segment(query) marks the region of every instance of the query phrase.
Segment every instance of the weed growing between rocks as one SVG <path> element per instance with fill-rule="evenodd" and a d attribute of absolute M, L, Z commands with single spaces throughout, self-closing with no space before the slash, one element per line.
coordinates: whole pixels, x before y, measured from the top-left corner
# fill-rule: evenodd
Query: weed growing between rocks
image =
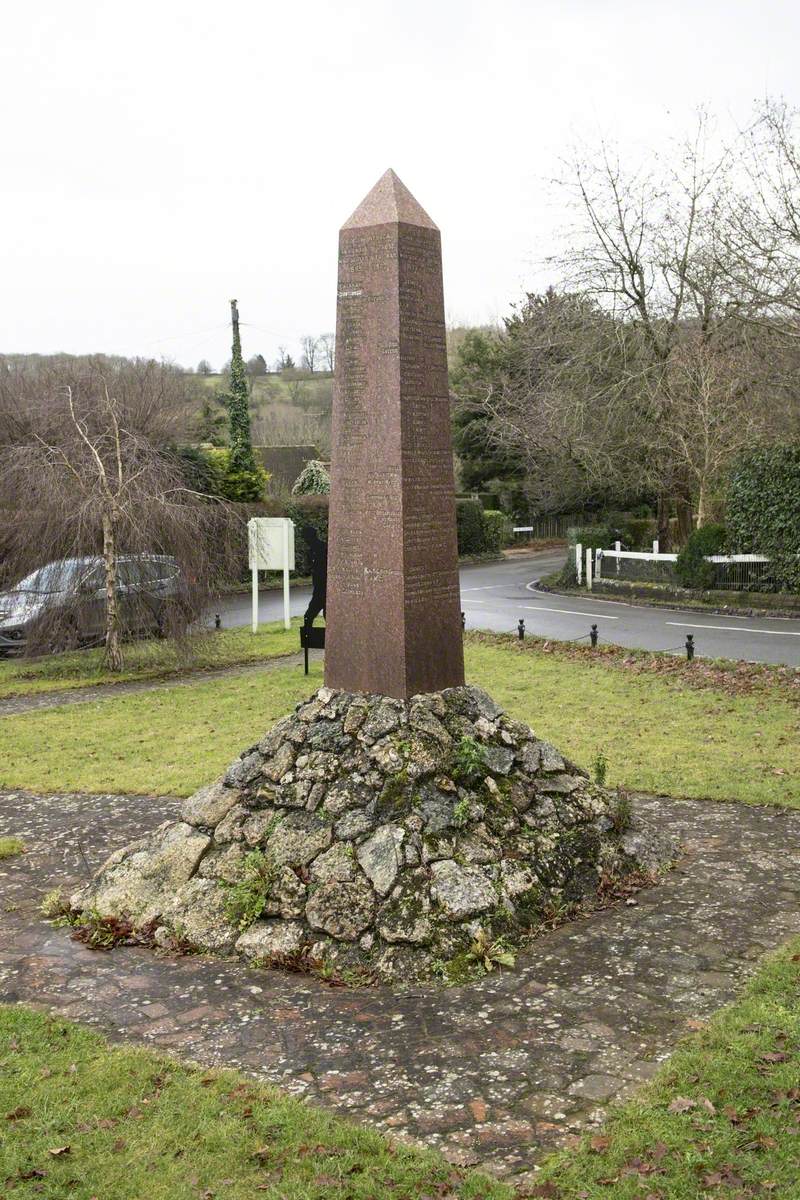
<path fill-rule="evenodd" d="M 600 786 L 605 787 L 609 763 L 605 753 L 600 749 L 595 756 L 593 763 L 593 774 L 595 782 Z"/>
<path fill-rule="evenodd" d="M 45 894 L 40 904 L 40 913 L 45 919 L 61 924 L 66 923 L 71 911 L 69 900 L 59 887 Z"/>
<path fill-rule="evenodd" d="M 633 821 L 633 813 L 631 801 L 629 795 L 624 792 L 620 792 L 617 797 L 611 812 L 610 818 L 612 823 L 612 829 L 615 833 L 620 835 L 625 833 L 631 828 Z"/>
<path fill-rule="evenodd" d="M 96 950 L 109 951 L 120 945 L 134 945 L 153 946 L 155 942 L 154 938 L 155 928 L 152 922 L 148 923 L 137 928 L 130 918 L 123 917 L 105 916 L 95 909 L 89 909 L 69 919 L 69 923 L 72 927 L 72 938 Z"/>
<path fill-rule="evenodd" d="M 6 859 L 20 855 L 25 852 L 25 845 L 19 837 L 5 836 L 0 838 L 0 860 Z"/>
<path fill-rule="evenodd" d="M 188 938 L 180 926 L 170 929 L 160 926 L 156 920 L 138 924 L 127 913 L 116 916 L 103 915 L 95 909 L 76 911 L 58 888 L 45 895 L 40 905 L 40 912 L 47 921 L 56 927 L 68 926 L 72 929 L 71 937 L 97 951 L 110 951 L 120 946 L 144 946 L 157 952 L 185 955 L 198 953 L 198 947 Z"/>
<path fill-rule="evenodd" d="M 276 878 L 277 873 L 275 865 L 263 851 L 255 850 L 247 854 L 243 861 L 241 878 L 235 882 L 222 881 L 227 891 L 225 902 L 225 913 L 227 918 L 241 933 L 254 923 L 263 913 Z"/>

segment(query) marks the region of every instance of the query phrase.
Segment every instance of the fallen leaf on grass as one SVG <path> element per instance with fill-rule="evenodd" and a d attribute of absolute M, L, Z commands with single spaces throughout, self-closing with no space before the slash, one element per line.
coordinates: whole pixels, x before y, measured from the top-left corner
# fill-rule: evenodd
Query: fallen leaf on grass
<path fill-rule="evenodd" d="M 611 1143 L 610 1137 L 601 1135 L 595 1135 L 590 1140 L 590 1145 L 592 1150 L 599 1153 L 605 1151 Z"/>
<path fill-rule="evenodd" d="M 70 1145 L 64 1145 L 59 1147 L 49 1148 L 48 1153 L 54 1157 L 59 1157 L 70 1153 L 71 1149 Z"/>
<path fill-rule="evenodd" d="M 4 1115 L 6 1120 L 11 1121 L 21 1120 L 31 1116 L 33 1112 L 29 1106 L 21 1105 Z"/>
<path fill-rule="evenodd" d="M 656 1169 L 654 1165 L 638 1157 L 632 1159 L 622 1167 L 621 1172 L 622 1176 L 635 1175 L 645 1175 L 652 1174 Z"/>
<path fill-rule="evenodd" d="M 697 1102 L 692 1099 L 685 1097 L 677 1096 L 672 1100 L 668 1106 L 667 1111 L 673 1114 L 681 1114 L 697 1107 Z"/>

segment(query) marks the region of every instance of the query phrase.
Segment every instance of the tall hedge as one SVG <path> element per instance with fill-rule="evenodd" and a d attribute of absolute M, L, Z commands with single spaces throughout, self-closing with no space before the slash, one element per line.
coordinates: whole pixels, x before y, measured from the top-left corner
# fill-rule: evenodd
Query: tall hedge
<path fill-rule="evenodd" d="M 725 553 L 727 536 L 725 527 L 717 524 L 707 524 L 693 531 L 685 545 L 678 555 L 676 565 L 676 572 L 681 584 L 686 588 L 708 589 L 713 587 L 716 573 L 714 564 L 706 561 L 707 557 Z"/>
<path fill-rule="evenodd" d="M 480 554 L 486 552 L 486 525 L 483 507 L 479 501 L 468 499 L 457 500 L 456 508 L 458 547 L 458 554 L 464 556 Z"/>
<path fill-rule="evenodd" d="M 726 521 L 730 543 L 737 552 L 763 554 L 772 560 L 775 581 L 784 589 L 800 592 L 800 443 L 759 448 L 742 455 L 731 472 L 726 500 Z"/>
<path fill-rule="evenodd" d="M 499 510 L 487 509 L 483 512 L 485 532 L 485 547 L 487 551 L 498 554 L 512 542 L 512 528 L 511 521 L 506 513 Z"/>

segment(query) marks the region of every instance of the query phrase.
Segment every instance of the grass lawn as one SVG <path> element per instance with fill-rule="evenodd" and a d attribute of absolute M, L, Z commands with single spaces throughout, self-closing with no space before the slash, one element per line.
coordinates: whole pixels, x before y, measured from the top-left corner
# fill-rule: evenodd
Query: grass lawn
<path fill-rule="evenodd" d="M 95 648 L 46 656 L 35 659 L 0 659 L 0 698 L 21 694 L 31 694 L 94 685 L 163 678 L 201 669 L 213 669 L 245 664 L 297 651 L 300 620 L 295 618 L 289 631 L 284 629 L 282 622 L 263 625 L 255 635 L 247 628 L 209 632 L 190 639 L 182 648 L 166 640 L 132 641 L 123 647 L 125 666 L 123 672 L 114 675 L 102 668 L 103 649 Z"/>
<path fill-rule="evenodd" d="M 253 742 L 295 703 L 322 684 L 321 664 L 315 662 L 307 679 L 301 666 L 279 667 L 257 674 L 227 677 L 191 685 L 161 689 L 0 719 L 0 736 L 7 752 L 0 754 L 0 786 L 26 788 L 36 792 L 73 791 L 102 792 L 109 791 L 188 795 L 223 772 L 238 754 Z"/>
<path fill-rule="evenodd" d="M 686 671 L 666 676 L 647 670 L 622 670 L 609 656 L 564 656 L 528 648 L 518 653 L 515 642 L 473 638 L 467 639 L 467 678 L 489 690 L 512 713 L 588 768 L 600 751 L 608 758 L 608 784 L 674 795 L 800 807 L 800 756 L 797 749 L 800 708 L 785 690 L 760 686 L 741 693 L 718 686 L 691 686 Z M 279 666 L 261 674 L 232 677 L 0 719 L 0 786 L 46 792 L 63 790 L 187 794 L 211 780 L 291 706 L 321 684 L 321 666 L 316 662 L 307 680 L 298 666 Z"/>
<path fill-rule="evenodd" d="M 482 686 L 512 713 L 588 769 L 601 751 L 608 761 L 607 785 L 687 797 L 800 807 L 800 707 L 785 690 L 763 686 L 739 693 L 712 686 L 692 687 L 692 675 L 681 662 L 677 673 L 664 675 L 645 670 L 621 670 L 618 659 L 583 653 L 573 659 L 531 650 L 518 653 L 512 640 L 503 647 L 492 641 L 475 640 L 467 644 L 468 678 Z M 650 655 L 634 661 L 634 667 L 661 657 Z"/>
<path fill-rule="evenodd" d="M 651 1200 L 735 1200 L 753 1197 L 798 1200 L 800 1189 L 800 940 L 765 964 L 737 1002 L 717 1014 L 705 1029 L 685 1041 L 656 1077 L 636 1098 L 612 1112 L 601 1135 L 583 1138 L 579 1146 L 549 1160 L 541 1174 L 542 1194 L 556 1200 Z"/>
<path fill-rule="evenodd" d="M 0 1188 L 11 1197 L 69 1197 L 73 1200 L 197 1200 L 204 1197 L 232 1200 L 262 1196 L 267 1200 L 371 1200 L 381 1196 L 397 1200 L 431 1200 L 435 1196 L 464 1200 L 507 1200 L 510 1190 L 479 1175 L 457 1171 L 435 1153 L 394 1146 L 376 1133 L 344 1121 L 234 1073 L 190 1068 L 143 1050 L 109 1047 L 98 1034 L 29 1010 L 0 1006 Z"/>

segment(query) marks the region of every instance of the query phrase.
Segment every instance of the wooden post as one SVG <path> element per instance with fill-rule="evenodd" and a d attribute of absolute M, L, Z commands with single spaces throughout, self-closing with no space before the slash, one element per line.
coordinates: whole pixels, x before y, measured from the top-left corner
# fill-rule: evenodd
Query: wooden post
<path fill-rule="evenodd" d="M 582 583 L 582 543 L 577 543 L 575 547 L 577 583 L 580 587 Z"/>
<path fill-rule="evenodd" d="M 617 540 L 615 543 L 615 548 L 618 554 L 621 552 L 621 541 Z M 616 572 L 618 576 L 620 572 L 620 559 L 621 558 L 617 557 L 616 562 Z"/>
<path fill-rule="evenodd" d="M 284 610 L 284 627 L 287 631 L 291 627 L 290 610 L 289 565 L 289 521 L 285 520 L 282 529 L 283 557 L 283 588 Z"/>
<path fill-rule="evenodd" d="M 589 547 L 586 548 L 585 557 L 586 587 L 588 591 L 592 591 L 592 549 Z"/>

